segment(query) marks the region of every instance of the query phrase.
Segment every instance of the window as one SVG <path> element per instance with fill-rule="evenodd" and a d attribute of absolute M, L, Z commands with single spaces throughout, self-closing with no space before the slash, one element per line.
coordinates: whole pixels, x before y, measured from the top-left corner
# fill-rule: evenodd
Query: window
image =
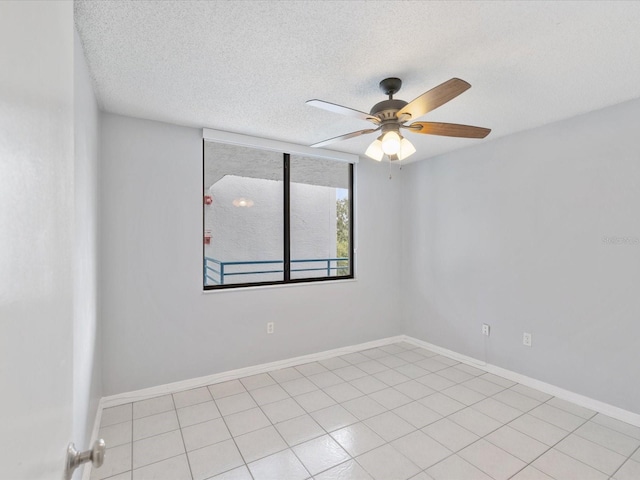
<path fill-rule="evenodd" d="M 333 280 L 353 277 L 353 164 L 345 162 L 205 140 L 203 144 L 204 196 L 203 218 L 204 234 L 203 283 L 205 289 L 215 289 L 254 285 Z"/>

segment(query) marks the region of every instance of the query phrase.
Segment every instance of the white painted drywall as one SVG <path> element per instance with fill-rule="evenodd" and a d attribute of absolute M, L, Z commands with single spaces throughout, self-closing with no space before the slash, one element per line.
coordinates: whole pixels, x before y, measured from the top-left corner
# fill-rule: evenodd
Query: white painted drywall
<path fill-rule="evenodd" d="M 108 395 L 359 343 L 400 333 L 399 301 L 400 263 L 399 243 L 400 219 L 400 182 L 388 179 L 388 165 L 362 161 L 357 167 L 357 281 L 209 292 L 202 292 L 202 130 L 103 113 L 101 120 L 99 205 L 101 218 L 100 271 L 104 393 Z M 265 324 L 270 321 L 275 322 L 275 333 L 267 336 Z"/>
<path fill-rule="evenodd" d="M 640 351 L 636 340 L 640 337 L 640 146 L 639 134 L 640 100 L 636 100 L 408 166 L 403 177 L 403 274 L 402 279 L 403 333 L 634 412 L 640 412 Z M 530 349 L 522 344 L 523 331 L 532 333 L 533 345 Z M 481 336 L 481 323 L 491 324 L 491 337 Z"/>
<path fill-rule="evenodd" d="M 74 425 L 73 439 L 79 449 L 85 449 L 89 446 L 91 430 L 101 395 L 101 363 L 98 312 L 98 275 L 97 271 L 98 251 L 98 178 L 99 112 L 80 40 L 76 32 L 74 40 L 74 145 L 75 167 L 74 174 L 75 200 L 74 275 L 74 333 L 73 356 L 74 380 Z"/>
<path fill-rule="evenodd" d="M 72 434 L 73 344 L 73 258 L 74 178 L 73 134 L 73 2 L 18 2 L 2 1 L 0 5 L 0 390 L 0 479 L 57 479 L 62 477 L 65 450 Z"/>

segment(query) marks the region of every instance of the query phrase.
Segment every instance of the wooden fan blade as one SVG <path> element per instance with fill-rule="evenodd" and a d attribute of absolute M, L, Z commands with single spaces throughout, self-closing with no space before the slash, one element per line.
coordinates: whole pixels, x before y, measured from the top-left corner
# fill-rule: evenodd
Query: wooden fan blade
<path fill-rule="evenodd" d="M 312 106 L 326 110 L 331 112 L 340 114 L 364 120 L 370 121 L 376 124 L 376 125 L 380 123 L 380 120 L 376 117 L 366 113 L 347 107 L 316 99 L 307 100 L 306 104 Z"/>
<path fill-rule="evenodd" d="M 485 138 L 491 131 L 491 129 L 473 126 L 457 124 L 430 122 L 415 122 L 410 125 L 407 128 L 416 133 L 444 136 L 468 138 Z"/>
<path fill-rule="evenodd" d="M 365 134 L 372 133 L 380 129 L 367 129 L 354 132 L 335 137 L 316 143 L 310 146 L 315 148 L 324 146 L 335 142 L 352 138 Z"/>
<path fill-rule="evenodd" d="M 424 93 L 409 103 L 399 111 L 397 113 L 397 118 L 408 115 L 411 117 L 401 121 L 406 121 L 412 119 L 416 119 L 448 102 L 462 93 L 471 87 L 469 83 L 457 78 L 453 78 L 445 82 Z"/>

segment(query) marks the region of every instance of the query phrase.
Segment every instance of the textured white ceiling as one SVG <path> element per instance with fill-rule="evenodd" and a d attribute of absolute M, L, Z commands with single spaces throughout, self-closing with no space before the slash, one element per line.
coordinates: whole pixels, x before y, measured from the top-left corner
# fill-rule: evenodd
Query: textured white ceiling
<path fill-rule="evenodd" d="M 366 111 L 386 97 L 377 89 L 380 80 L 391 75 L 403 79 L 403 88 L 396 97 L 408 101 L 451 77 L 459 77 L 472 84 L 472 88 L 446 105 L 420 118 L 424 120 L 460 123 L 493 128 L 493 132 L 484 141 L 409 134 L 418 151 L 410 160 L 418 160 L 635 98 L 640 97 L 640 2 L 558 1 L 460 1 L 111 1 L 78 1 L 75 5 L 76 22 L 85 50 L 100 105 L 105 111 L 197 127 L 206 127 L 308 145 L 340 134 L 371 127 L 368 122 L 347 118 L 305 105 L 306 100 L 316 98 Z M 373 134 L 331 145 L 334 150 L 362 154 L 373 138 Z"/>

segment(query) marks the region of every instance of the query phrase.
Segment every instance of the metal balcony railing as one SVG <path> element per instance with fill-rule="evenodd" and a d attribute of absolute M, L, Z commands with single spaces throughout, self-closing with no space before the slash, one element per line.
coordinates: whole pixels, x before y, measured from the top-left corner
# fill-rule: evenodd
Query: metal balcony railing
<path fill-rule="evenodd" d="M 209 257 L 204 257 L 203 269 L 204 285 L 225 285 L 225 280 L 232 276 L 253 275 L 261 275 L 283 273 L 283 260 L 229 261 L 231 262 L 225 262 Z M 301 259 L 291 260 L 291 273 L 296 272 L 317 272 L 321 271 L 326 272 L 326 277 L 332 276 L 332 272 L 336 272 L 340 270 L 348 272 L 349 266 L 349 260 L 346 256 L 337 258 Z M 295 268 L 296 266 L 305 268 Z"/>

